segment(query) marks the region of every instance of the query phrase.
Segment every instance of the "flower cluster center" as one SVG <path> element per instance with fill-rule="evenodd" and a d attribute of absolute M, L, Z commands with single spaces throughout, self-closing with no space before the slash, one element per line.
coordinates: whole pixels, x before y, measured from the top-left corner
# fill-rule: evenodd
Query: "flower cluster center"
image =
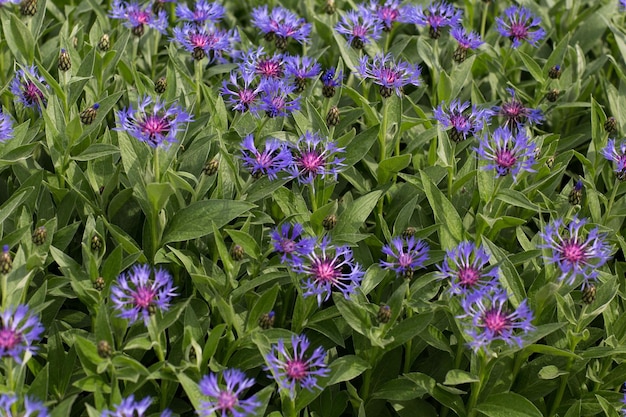
<path fill-rule="evenodd" d="M 301 380 L 306 376 L 308 371 L 308 367 L 306 363 L 300 360 L 295 359 L 287 362 L 286 368 L 286 372 L 288 377 L 293 380 Z"/>

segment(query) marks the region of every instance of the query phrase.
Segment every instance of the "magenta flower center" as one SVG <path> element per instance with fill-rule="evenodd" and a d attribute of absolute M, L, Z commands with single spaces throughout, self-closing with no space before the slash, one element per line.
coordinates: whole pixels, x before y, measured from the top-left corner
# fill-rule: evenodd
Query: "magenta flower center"
<path fill-rule="evenodd" d="M 524 114 L 524 107 L 522 103 L 516 100 L 514 100 L 508 103 L 504 103 L 502 106 L 502 112 L 507 118 L 515 120 L 523 116 Z"/>
<path fill-rule="evenodd" d="M 298 162 L 301 168 L 306 171 L 312 173 L 316 173 L 320 168 L 324 166 L 324 160 L 318 152 L 314 150 L 310 150 L 303 152 Z"/>
<path fill-rule="evenodd" d="M 576 264 L 585 262 L 587 258 L 587 255 L 584 249 L 577 241 L 573 239 L 569 239 L 564 243 L 562 251 L 562 255 L 564 259 L 571 263 Z"/>
<path fill-rule="evenodd" d="M 466 131 L 470 129 L 471 125 L 470 121 L 467 117 L 462 114 L 458 113 L 454 113 L 450 115 L 450 122 L 453 127 L 459 131 Z"/>
<path fill-rule="evenodd" d="M 300 360 L 294 359 L 287 361 L 286 367 L 286 372 L 288 377 L 293 380 L 300 380 L 304 378 L 307 374 L 308 368 L 307 364 Z"/>
<path fill-rule="evenodd" d="M 264 77 L 275 78 L 282 78 L 283 72 L 281 66 L 279 62 L 272 60 L 269 59 L 265 60 L 260 60 L 257 65 L 256 68 L 257 73 Z"/>
<path fill-rule="evenodd" d="M 322 260 L 318 260 L 313 263 L 312 268 L 313 274 L 317 281 L 326 282 L 334 282 L 341 273 L 341 272 L 336 269 L 334 264 L 332 261 Z"/>
<path fill-rule="evenodd" d="M 147 309 L 152 303 L 156 295 L 156 292 L 152 288 L 148 287 L 140 287 L 134 292 L 133 297 L 135 306 L 143 309 Z"/>
<path fill-rule="evenodd" d="M 228 410 L 232 410 L 237 403 L 238 403 L 238 399 L 236 395 L 229 391 L 221 391 L 217 397 L 217 409 L 225 411 Z"/>
<path fill-rule="evenodd" d="M 427 20 L 431 27 L 436 28 L 440 27 L 445 25 L 445 19 L 443 16 L 435 15 L 430 15 L 427 19 Z"/>
<path fill-rule="evenodd" d="M 508 318 L 500 311 L 496 309 L 492 309 L 485 313 L 483 319 L 483 323 L 485 327 L 496 335 L 500 335 L 510 324 Z"/>
<path fill-rule="evenodd" d="M 366 26 L 360 25 L 356 25 L 352 28 L 352 32 L 353 36 L 358 38 L 365 39 L 368 30 Z"/>
<path fill-rule="evenodd" d="M 204 34 L 199 33 L 195 33 L 190 35 L 190 40 L 191 44 L 197 47 L 203 48 L 209 45 L 209 38 Z"/>
<path fill-rule="evenodd" d="M 469 266 L 460 268 L 457 275 L 461 286 L 468 287 L 474 286 L 479 280 L 480 276 L 480 272 L 475 268 Z"/>
<path fill-rule="evenodd" d="M 12 329 L 5 327 L 0 330 L 0 350 L 8 351 L 14 348 L 22 342 L 22 335 Z"/>
<path fill-rule="evenodd" d="M 389 68 L 382 68 L 380 72 L 380 74 L 379 78 L 382 84 L 386 86 L 393 85 L 399 78 L 399 73 Z"/>
<path fill-rule="evenodd" d="M 253 90 L 249 89 L 244 89 L 240 91 L 239 91 L 238 95 L 241 103 L 243 104 L 246 109 L 248 108 L 250 103 L 251 103 L 255 100 L 256 96 L 256 95 Z"/>
<path fill-rule="evenodd" d="M 260 167 L 264 168 L 268 168 L 271 166 L 273 158 L 271 154 L 272 153 L 266 152 L 262 153 L 258 153 L 256 157 L 256 161 Z"/>
<path fill-rule="evenodd" d="M 408 253 L 401 253 L 398 257 L 398 262 L 401 268 L 409 268 L 413 261 L 413 257 Z"/>
<path fill-rule="evenodd" d="M 169 131 L 170 127 L 170 123 L 167 118 L 154 115 L 150 115 L 142 122 L 140 122 L 140 126 L 143 133 L 148 135 L 151 141 L 156 142 L 156 137 L 162 135 L 166 135 Z"/>
<path fill-rule="evenodd" d="M 523 22 L 515 22 L 511 24 L 510 33 L 511 33 L 511 37 L 518 39 L 526 39 L 528 35 L 528 29 Z"/>
<path fill-rule="evenodd" d="M 379 13 L 379 17 L 383 20 L 394 21 L 398 18 L 399 14 L 399 11 L 395 9 L 387 7 L 384 7 L 380 9 Z"/>
<path fill-rule="evenodd" d="M 496 152 L 496 163 L 501 167 L 507 170 L 511 168 L 515 164 L 517 159 L 515 155 L 511 150 L 505 149 L 501 149 Z"/>
<path fill-rule="evenodd" d="M 150 19 L 150 14 L 145 11 L 137 11 L 134 17 L 136 17 L 135 18 L 139 25 L 149 23 Z"/>
<path fill-rule="evenodd" d="M 44 96 L 42 91 L 31 81 L 27 81 L 25 87 L 25 91 L 24 93 L 26 101 L 31 104 L 36 104 L 40 101 L 44 102 L 43 101 Z"/>
<path fill-rule="evenodd" d="M 283 239 L 280 243 L 281 248 L 284 253 L 291 253 L 295 251 L 296 249 L 296 244 L 293 240 L 289 239 Z"/>

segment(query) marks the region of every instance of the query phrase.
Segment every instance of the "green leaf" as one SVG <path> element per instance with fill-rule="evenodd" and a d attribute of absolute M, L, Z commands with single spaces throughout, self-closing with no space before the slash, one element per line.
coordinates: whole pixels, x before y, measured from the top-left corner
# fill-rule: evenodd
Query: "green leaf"
<path fill-rule="evenodd" d="M 345 355 L 332 362 L 330 366 L 330 377 L 326 385 L 328 386 L 342 382 L 349 381 L 357 377 L 371 367 L 370 363 L 359 357 L 354 355 Z"/>
<path fill-rule="evenodd" d="M 545 80 L 545 76 L 541 68 L 534 59 L 519 49 L 515 50 L 522 60 L 528 71 L 538 83 L 543 83 Z"/>
<path fill-rule="evenodd" d="M 193 203 L 177 212 L 168 224 L 163 237 L 163 244 L 173 242 L 183 241 L 197 238 L 211 234 L 213 230 L 213 223 L 217 228 L 221 228 L 232 220 L 252 209 L 255 205 L 243 201 L 221 200 L 218 199 L 214 200 L 204 200 Z"/>
<path fill-rule="evenodd" d="M 175 191 L 171 184 L 167 183 L 151 183 L 146 185 L 146 190 L 147 196 L 151 206 L 155 213 L 159 212 L 163 209 L 170 197 Z"/>
<path fill-rule="evenodd" d="M 258 299 L 250 310 L 248 315 L 247 326 L 247 330 L 250 331 L 257 326 L 260 317 L 264 314 L 268 313 L 273 310 L 280 287 L 279 285 L 274 285 L 271 289 L 264 292 Z"/>
<path fill-rule="evenodd" d="M 559 371 L 558 367 L 557 367 L 553 365 L 548 365 L 541 368 L 541 369 L 538 373 L 538 377 L 541 379 L 546 380 L 550 380 L 558 378 L 559 376 L 566 375 L 569 373 L 564 371 Z"/>
<path fill-rule="evenodd" d="M 433 182 L 429 176 L 424 171 L 420 171 L 422 182 L 426 195 L 434 214 L 436 221 L 442 225 L 440 229 L 442 248 L 447 249 L 455 246 L 463 240 L 463 225 L 460 216 L 452 204 Z"/>
<path fill-rule="evenodd" d="M 357 199 L 351 204 L 338 216 L 337 225 L 332 232 L 333 236 L 339 236 L 343 234 L 350 234 L 357 233 L 363 225 L 378 202 L 382 195 L 382 191 L 378 190 L 369 193 Z"/>
<path fill-rule="evenodd" d="M 416 314 L 409 318 L 404 320 L 390 330 L 386 336 L 394 339 L 386 348 L 390 350 L 403 344 L 409 340 L 423 333 L 424 331 L 429 325 L 433 317 L 433 312 Z"/>
<path fill-rule="evenodd" d="M 489 396 L 485 402 L 477 405 L 476 409 L 489 417 L 543 417 L 543 415 L 532 402 L 520 395 L 515 393 L 502 393 Z"/>
<path fill-rule="evenodd" d="M 458 385 L 468 383 L 478 382 L 479 378 L 471 373 L 457 369 L 453 369 L 447 372 L 444 382 L 444 385 Z"/>
<path fill-rule="evenodd" d="M 391 178 L 393 174 L 395 174 L 405 168 L 410 164 L 411 158 L 411 154 L 405 154 L 391 157 L 384 160 L 379 164 L 377 168 L 377 172 L 378 184 L 384 184 L 388 182 Z"/>
<path fill-rule="evenodd" d="M 32 34 L 23 22 L 14 14 L 10 14 L 10 23 L 3 17 L 2 24 L 6 40 L 10 50 L 21 63 L 26 64 L 32 64 L 34 60 L 35 42 Z"/>
<path fill-rule="evenodd" d="M 346 148 L 344 164 L 346 168 L 350 167 L 362 160 L 369 151 L 376 140 L 378 136 L 379 129 L 378 124 L 358 134 L 348 143 L 342 143 L 342 141 L 338 141 L 338 145 Z"/>
<path fill-rule="evenodd" d="M 416 385 L 416 383 L 409 379 L 405 378 L 399 378 L 385 382 L 377 391 L 373 393 L 372 397 L 377 398 L 395 401 L 408 401 L 416 398 L 420 398 L 429 392 L 422 386 Z"/>
<path fill-rule="evenodd" d="M 86 149 L 78 155 L 72 158 L 76 161 L 88 161 L 107 156 L 119 154 L 119 147 L 110 144 L 100 143 L 96 143 L 91 145 Z"/>
<path fill-rule="evenodd" d="M 506 188 L 499 191 L 495 199 L 497 199 L 516 207 L 519 207 L 537 212 L 540 211 L 540 207 L 531 202 L 525 195 L 518 191 Z"/>

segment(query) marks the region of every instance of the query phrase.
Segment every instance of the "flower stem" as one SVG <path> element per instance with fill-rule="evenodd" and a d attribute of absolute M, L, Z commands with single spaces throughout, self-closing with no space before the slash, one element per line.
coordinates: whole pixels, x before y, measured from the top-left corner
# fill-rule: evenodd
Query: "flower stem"
<path fill-rule="evenodd" d="M 604 216 L 603 223 L 604 225 L 608 225 L 607 224 L 612 207 L 616 198 L 617 191 L 619 187 L 620 183 L 620 180 L 616 178 L 613 189 L 612 190 L 611 196 L 608 202 L 606 211 Z"/>
<path fill-rule="evenodd" d="M 412 340 L 413 339 L 409 339 L 405 345 L 405 352 L 403 372 L 408 373 L 410 372 L 411 362 Z M 411 318 L 413 312 L 409 305 L 410 300 L 411 298 L 411 294 L 410 285 L 407 285 L 406 295 L 407 309 L 407 319 Z"/>
<path fill-rule="evenodd" d="M 477 413 L 475 407 L 477 404 L 479 395 L 483 385 L 487 376 L 486 367 L 485 353 L 480 349 L 476 354 L 478 362 L 478 381 L 472 383 L 472 387 L 469 401 L 467 407 L 467 417 L 475 417 Z"/>
<path fill-rule="evenodd" d="M 484 39 L 486 28 L 486 23 L 488 11 L 489 3 L 484 3 L 484 5 L 482 11 L 482 16 L 481 20 L 480 33 L 481 39 Z"/>

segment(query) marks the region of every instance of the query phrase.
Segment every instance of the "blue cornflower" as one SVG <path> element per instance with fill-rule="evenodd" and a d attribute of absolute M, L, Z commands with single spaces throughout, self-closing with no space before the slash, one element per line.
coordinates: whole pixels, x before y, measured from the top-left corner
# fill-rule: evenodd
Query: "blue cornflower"
<path fill-rule="evenodd" d="M 326 177 L 331 177 L 335 180 L 343 165 L 344 158 L 339 158 L 337 155 L 344 152 L 344 148 L 339 148 L 334 141 L 328 140 L 324 140 L 319 133 L 312 133 L 308 131 L 299 137 L 297 144 L 293 148 L 293 163 L 288 170 L 291 174 L 291 178 L 297 178 L 301 184 L 310 184 L 317 176 Z"/>
<path fill-rule="evenodd" d="M 308 43 L 312 25 L 302 18 L 299 18 L 296 14 L 289 10 L 280 6 L 274 7 L 270 13 L 268 10 L 268 5 L 256 7 L 252 12 L 252 24 L 261 30 L 267 41 L 275 40 L 275 44 L 278 49 L 285 49 L 288 39 L 292 38 L 300 43 Z"/>
<path fill-rule="evenodd" d="M 196 24 L 201 25 L 207 23 L 216 23 L 223 17 L 225 10 L 223 6 L 216 2 L 209 2 L 205 0 L 198 0 L 195 4 L 194 10 L 192 10 L 184 3 L 176 4 L 176 15 L 178 19 L 190 21 Z"/>
<path fill-rule="evenodd" d="M 22 0 L 0 0 L 0 7 L 6 4 L 20 4 Z"/>
<path fill-rule="evenodd" d="M 343 78 L 343 73 L 340 71 L 336 71 L 335 67 L 330 67 L 323 73 L 321 77 L 322 85 L 322 92 L 325 97 L 330 98 L 334 96 L 336 87 L 341 86 Z"/>
<path fill-rule="evenodd" d="M 491 136 L 487 131 L 480 140 L 478 149 L 474 148 L 478 152 L 478 157 L 488 162 L 488 164 L 482 168 L 486 170 L 495 169 L 497 176 L 505 176 L 510 173 L 515 181 L 520 171 L 536 172 L 531 167 L 535 163 L 536 145 L 530 141 L 526 134 L 525 130 L 520 130 L 514 134 L 506 127 L 498 127 Z"/>
<path fill-rule="evenodd" d="M 477 246 L 474 242 L 464 241 L 453 249 L 448 250 L 441 266 L 437 266 L 439 271 L 438 275 L 440 279 L 450 279 L 450 293 L 455 294 L 466 295 L 471 292 L 479 291 L 485 288 L 497 285 L 499 272 L 498 266 L 496 266 L 487 270 L 486 266 L 489 262 L 490 257 L 482 246 Z"/>
<path fill-rule="evenodd" d="M 391 54 L 376 54 L 370 63 L 368 56 L 364 56 L 360 59 L 356 74 L 363 79 L 371 78 L 375 84 L 380 85 L 380 93 L 382 97 L 387 98 L 391 96 L 394 90 L 399 97 L 403 94 L 403 87 L 409 84 L 418 86 L 422 83 L 419 78 L 421 74 L 420 68 L 417 64 L 413 65 L 403 61 L 396 62 Z"/>
<path fill-rule="evenodd" d="M 295 92 L 303 92 L 306 86 L 306 80 L 318 76 L 321 71 L 321 65 L 313 59 L 307 56 L 285 56 L 284 61 L 285 71 L 286 75 L 294 79 L 295 87 L 296 87 Z"/>
<path fill-rule="evenodd" d="M 267 364 L 265 369 L 271 372 L 271 376 L 277 383 L 280 389 L 289 390 L 290 396 L 293 400 L 296 396 L 296 387 L 304 388 L 311 391 L 316 387 L 321 389 L 318 384 L 318 378 L 326 377 L 330 372 L 325 362 L 326 352 L 321 346 L 316 348 L 312 353 L 307 354 L 310 343 L 305 335 L 293 336 L 291 339 L 292 350 L 288 350 L 283 339 L 278 339 L 277 344 L 271 346 L 271 351 L 264 357 Z"/>
<path fill-rule="evenodd" d="M 476 352 L 482 349 L 488 351 L 491 344 L 496 340 L 500 340 L 511 346 L 515 345 L 522 347 L 523 342 L 520 332 L 525 335 L 535 329 L 531 322 L 533 318 L 533 314 L 527 304 L 527 300 L 523 300 L 514 312 L 507 308 L 508 296 L 505 289 L 498 287 L 490 287 L 471 293 L 461 300 L 461 305 L 465 313 L 457 318 L 471 318 L 471 325 L 466 325 L 466 334 L 470 339 L 468 345 Z"/>
<path fill-rule="evenodd" d="M 347 36 L 347 43 L 356 49 L 362 49 L 364 45 L 377 40 L 382 36 L 383 24 L 377 16 L 364 6 L 360 5 L 357 11 L 352 10 L 347 12 L 335 26 L 335 30 L 339 33 Z"/>
<path fill-rule="evenodd" d="M 466 59 L 468 50 L 478 49 L 477 48 L 484 44 L 480 36 L 477 32 L 467 32 L 462 26 L 457 26 L 452 29 L 451 32 L 452 37 L 456 40 L 458 44 L 457 48 L 454 53 L 454 58 L 456 62 L 461 63 Z"/>
<path fill-rule="evenodd" d="M 26 305 L 19 305 L 16 307 L 7 307 L 0 315 L 0 357 L 11 357 L 18 363 L 23 363 L 25 354 L 33 356 L 37 351 L 38 347 L 32 345 L 41 339 L 44 328 L 38 317 L 32 313 Z"/>
<path fill-rule="evenodd" d="M 121 318 L 128 319 L 132 325 L 141 317 L 147 327 L 151 316 L 158 310 L 167 311 L 172 300 L 176 295 L 172 277 L 168 272 L 160 268 L 152 268 L 147 265 L 135 265 L 131 270 L 121 274 L 111 288 L 111 299 Z"/>
<path fill-rule="evenodd" d="M 292 226 L 288 223 L 284 223 L 280 228 L 275 228 L 270 234 L 275 251 L 281 254 L 281 262 L 286 263 L 292 266 L 301 265 L 304 257 L 311 253 L 314 249 L 316 243 L 316 239 L 312 237 L 306 237 L 302 236 L 304 230 L 302 224 L 296 223 Z"/>
<path fill-rule="evenodd" d="M 369 8 L 383 24 L 383 30 L 387 32 L 391 31 L 394 22 L 399 20 L 401 16 L 400 0 L 387 0 L 382 4 L 377 0 L 371 0 L 369 4 Z"/>
<path fill-rule="evenodd" d="M 536 47 L 539 41 L 545 37 L 546 33 L 544 29 L 540 27 L 541 19 L 533 14 L 529 9 L 521 6 L 509 6 L 504 13 L 504 17 L 496 17 L 497 29 L 502 36 L 507 37 L 512 41 L 512 48 L 518 48 L 524 40 Z"/>
<path fill-rule="evenodd" d="M 0 396 L 0 414 L 4 417 L 18 416 L 23 417 L 49 417 L 49 412 L 47 408 L 43 403 L 28 396 L 24 397 L 23 403 L 23 407 L 18 407 L 18 398 L 16 394 L 10 393 L 2 393 Z"/>
<path fill-rule="evenodd" d="M 223 57 L 224 52 L 233 51 L 233 45 L 240 41 L 239 35 L 236 30 L 222 30 L 212 26 L 203 26 L 186 23 L 182 28 L 178 27 L 173 29 L 174 38 L 172 39 L 180 43 L 187 51 L 191 52 L 194 59 L 200 60 L 207 56 L 209 59 L 209 63 L 216 61 L 220 63 L 225 63 L 226 61 Z"/>
<path fill-rule="evenodd" d="M 168 24 L 167 13 L 163 9 L 156 14 L 148 7 L 143 8 L 135 1 L 128 2 L 120 0 L 113 0 L 110 17 L 116 19 L 121 19 L 125 20 L 124 25 L 132 30 L 132 33 L 137 36 L 143 35 L 146 26 L 154 28 L 165 35 Z"/>
<path fill-rule="evenodd" d="M 0 106 L 0 142 L 5 142 L 13 137 L 13 123 L 11 118 L 8 114 L 3 112 Z"/>
<path fill-rule="evenodd" d="M 289 99 L 289 94 L 295 91 L 295 86 L 283 80 L 270 78 L 265 80 L 261 84 L 262 93 L 260 96 L 260 103 L 257 104 L 255 111 L 264 111 L 268 117 L 273 118 L 281 116 L 287 116 L 293 112 L 299 110 L 300 106 L 300 96 L 293 99 Z"/>
<path fill-rule="evenodd" d="M 258 75 L 262 80 L 269 79 L 282 79 L 284 74 L 284 57 L 282 54 L 276 53 L 270 56 L 265 53 L 263 47 L 258 47 L 257 49 L 253 49 L 241 54 L 240 59 L 242 62 L 240 66 L 241 72 L 247 76 L 252 75 Z"/>
<path fill-rule="evenodd" d="M 506 88 L 507 92 L 511 95 L 511 100 L 502 104 L 501 106 L 496 106 L 493 110 L 500 115 L 506 118 L 505 126 L 508 126 L 511 130 L 515 130 L 524 125 L 526 122 L 530 124 L 541 124 L 544 118 L 542 111 L 539 109 L 526 108 L 523 103 L 516 98 L 515 91 L 511 88 Z"/>
<path fill-rule="evenodd" d="M 45 80 L 39 73 L 36 67 L 33 65 L 24 69 L 18 69 L 14 77 L 11 82 L 10 89 L 12 93 L 15 97 L 15 101 L 21 103 L 26 107 L 33 108 L 41 112 L 41 105 L 45 106 L 47 101 L 43 92 L 33 80 L 35 80 L 46 88 L 47 86 Z"/>
<path fill-rule="evenodd" d="M 122 400 L 120 404 L 116 406 L 114 410 L 105 410 L 101 413 L 101 417 L 125 417 L 134 416 L 141 417 L 147 415 L 147 410 L 151 404 L 152 401 L 150 397 L 146 397 L 139 401 L 135 401 L 134 394 L 131 394 L 130 396 Z M 171 411 L 166 409 L 160 415 L 160 417 L 171 417 Z"/>
<path fill-rule="evenodd" d="M 434 111 L 434 118 L 446 129 L 450 129 L 449 138 L 455 142 L 459 142 L 479 133 L 490 123 L 490 119 L 494 114 L 492 110 L 480 108 L 475 105 L 472 106 L 470 112 L 466 111 L 470 108 L 471 103 L 467 101 L 462 103 L 458 99 L 454 99 L 447 108 L 443 101 Z"/>
<path fill-rule="evenodd" d="M 599 232 L 597 226 L 587 233 L 581 230 L 588 221 L 586 218 L 579 219 L 576 215 L 567 226 L 562 218 L 550 222 L 540 234 L 545 243 L 538 247 L 551 250 L 551 255 L 546 261 L 557 265 L 560 270 L 559 282 L 566 280 L 568 285 L 572 285 L 578 276 L 583 278 L 582 290 L 584 290 L 590 282 L 597 279 L 599 268 L 607 262 L 611 253 L 611 247 L 606 241 L 606 235 Z"/>
<path fill-rule="evenodd" d="M 241 147 L 243 164 L 250 172 L 254 178 L 259 178 L 263 175 L 267 175 L 270 180 L 276 179 L 278 173 L 287 169 L 292 163 L 292 157 L 287 144 L 276 139 L 268 139 L 265 144 L 265 148 L 262 153 L 255 147 L 253 134 L 249 134 L 243 139 Z"/>
<path fill-rule="evenodd" d="M 248 110 L 252 110 L 256 108 L 256 101 L 261 89 L 258 85 L 256 86 L 252 84 L 256 77 L 254 74 L 243 72 L 231 72 L 228 81 L 223 79 L 223 85 L 220 91 L 222 95 L 227 97 L 226 102 L 233 107 L 234 110 L 244 112 Z M 243 80 L 243 85 L 240 86 L 239 79 Z"/>
<path fill-rule="evenodd" d="M 404 22 L 411 23 L 422 26 L 429 26 L 429 33 L 432 39 L 440 38 L 442 27 L 455 27 L 460 25 L 462 17 L 462 11 L 445 1 L 437 1 L 431 3 L 428 7 L 426 12 L 421 6 L 409 6 L 405 8 L 406 15 L 402 18 Z"/>
<path fill-rule="evenodd" d="M 306 275 L 302 283 L 304 288 L 303 297 L 317 296 L 318 305 L 329 299 L 333 288 L 338 289 L 347 300 L 360 284 L 364 274 L 359 264 L 354 261 L 352 250 L 346 246 L 340 246 L 336 247 L 330 244 L 330 239 L 326 235 L 315 249 L 309 253 L 302 264 L 294 267 L 294 272 Z"/>
<path fill-rule="evenodd" d="M 203 377 L 199 384 L 199 388 L 202 394 L 207 397 L 211 397 L 210 401 L 202 401 L 198 414 L 203 417 L 207 417 L 215 415 L 239 417 L 246 417 L 256 415 L 256 409 L 260 407 L 261 403 L 255 394 L 246 399 L 241 399 L 242 393 L 255 384 L 254 379 L 246 378 L 245 373 L 237 369 L 227 369 L 223 371 L 223 376 L 225 387 L 219 387 L 217 374 L 211 373 Z"/>
<path fill-rule="evenodd" d="M 394 271 L 397 276 L 408 279 L 412 278 L 414 271 L 419 268 L 423 268 L 425 263 L 428 259 L 429 248 L 427 243 L 420 239 L 416 239 L 412 236 L 404 238 L 402 237 L 394 237 L 389 244 L 384 245 L 381 252 L 389 257 L 390 261 L 381 260 L 380 264 L 383 268 Z"/>
<path fill-rule="evenodd" d="M 610 139 L 607 144 L 607 146 L 602 149 L 601 153 L 606 159 L 615 163 L 615 167 L 614 171 L 618 179 L 622 181 L 626 179 L 626 140 L 624 140 L 617 146 L 615 139 Z"/>
<path fill-rule="evenodd" d="M 622 12 L 626 11 L 626 0 L 619 0 L 619 11 Z M 625 413 L 626 415 L 626 412 Z"/>
<path fill-rule="evenodd" d="M 119 122 L 119 126 L 113 130 L 125 131 L 135 138 L 148 144 L 153 147 L 162 147 L 167 148 L 173 143 L 177 142 L 176 136 L 177 132 L 185 130 L 187 123 L 193 121 L 193 118 L 179 106 L 175 104 L 166 109 L 165 102 L 158 99 L 155 100 L 151 97 L 147 96 L 139 100 L 138 108 L 136 111 L 130 104 L 129 107 L 116 112 Z M 153 102 L 152 109 L 147 110 Z"/>

